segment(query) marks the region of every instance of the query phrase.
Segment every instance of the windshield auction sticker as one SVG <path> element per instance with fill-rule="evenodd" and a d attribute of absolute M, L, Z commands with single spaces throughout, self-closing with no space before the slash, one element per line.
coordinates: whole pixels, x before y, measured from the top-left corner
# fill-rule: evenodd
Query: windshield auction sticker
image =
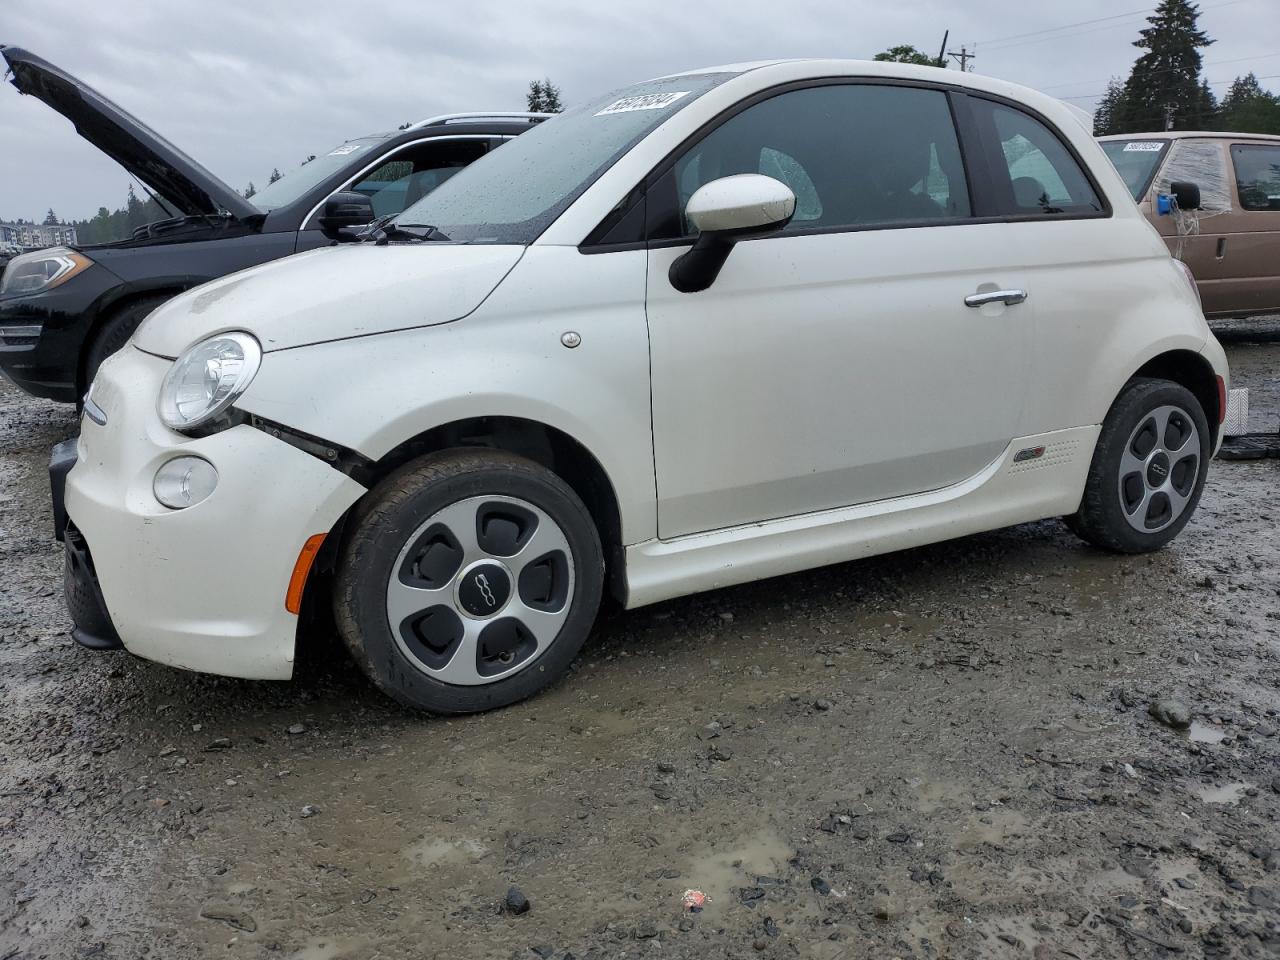
<path fill-rule="evenodd" d="M 1139 142 L 1127 142 L 1123 149 L 1123 152 L 1159 152 L 1163 146 L 1163 142 L 1157 141 L 1143 141 Z"/>
<path fill-rule="evenodd" d="M 625 97 L 618 100 L 598 112 L 593 116 L 599 116 L 638 111 L 663 109 L 680 99 L 688 95 L 689 91 L 661 93 Z"/>
<path fill-rule="evenodd" d="M 360 144 L 348 144 L 337 148 L 328 154 L 330 156 L 343 156 L 351 154 L 363 148 Z"/>

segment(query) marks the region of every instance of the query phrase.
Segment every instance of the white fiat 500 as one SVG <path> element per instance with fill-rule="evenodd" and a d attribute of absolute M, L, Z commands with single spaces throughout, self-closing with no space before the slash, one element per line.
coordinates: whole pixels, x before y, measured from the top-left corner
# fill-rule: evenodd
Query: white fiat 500
<path fill-rule="evenodd" d="M 733 65 L 642 82 L 576 107 L 473 164 L 365 242 L 339 244 L 228 276 L 167 302 L 102 369 L 88 395 L 79 447 L 54 456 L 55 503 L 64 479 L 67 592 L 79 639 L 188 669 L 259 679 L 291 676 L 303 601 L 329 604 L 355 659 L 380 689 L 417 708 L 452 714 L 509 704 L 554 682 L 582 648 L 606 590 L 627 607 L 1043 518 L 1062 517 L 1088 542 L 1123 553 L 1157 550 L 1192 517 L 1220 431 L 1228 369 L 1203 319 L 1193 284 L 1133 203 L 1125 185 L 1071 107 L 1026 89 L 971 75 L 893 64 L 812 60 Z"/>

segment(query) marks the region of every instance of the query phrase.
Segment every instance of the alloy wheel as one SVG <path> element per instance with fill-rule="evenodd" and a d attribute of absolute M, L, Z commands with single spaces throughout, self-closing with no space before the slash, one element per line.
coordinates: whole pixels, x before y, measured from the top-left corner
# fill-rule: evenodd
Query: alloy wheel
<path fill-rule="evenodd" d="M 1144 415 L 1129 437 L 1121 457 L 1118 484 L 1118 490 L 1122 511 L 1130 526 L 1142 533 L 1155 533 L 1175 522 L 1186 509 L 1194 493 L 1199 474 L 1201 443 L 1194 419 L 1178 406 L 1163 405 Z"/>
<path fill-rule="evenodd" d="M 398 555 L 388 581 L 386 603 L 388 624 L 401 650 L 427 675 L 446 684 L 477 685 L 495 682 L 527 668 L 552 644 L 569 615 L 574 593 L 574 559 L 565 533 L 545 511 L 525 500 L 503 496 L 480 496 L 463 499 L 437 511 L 416 529 Z"/>

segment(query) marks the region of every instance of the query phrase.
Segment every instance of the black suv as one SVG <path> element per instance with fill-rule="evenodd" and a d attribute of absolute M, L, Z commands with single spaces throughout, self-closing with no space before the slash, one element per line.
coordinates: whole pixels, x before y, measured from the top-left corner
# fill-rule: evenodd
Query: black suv
<path fill-rule="evenodd" d="M 316 158 L 247 199 L 125 111 L 57 67 L 18 47 L 0 45 L 18 91 L 37 97 L 71 121 L 80 135 L 118 162 L 149 189 L 174 216 L 138 229 L 129 239 L 109 244 L 51 248 L 13 258 L 0 281 L 0 369 L 9 380 L 33 395 L 71 403 L 80 400 L 102 360 L 123 346 L 148 313 L 177 293 L 232 272 L 332 242 L 341 227 L 398 213 L 468 164 L 547 117 L 543 114 L 497 112 L 442 115 L 398 130 L 351 140 Z"/>

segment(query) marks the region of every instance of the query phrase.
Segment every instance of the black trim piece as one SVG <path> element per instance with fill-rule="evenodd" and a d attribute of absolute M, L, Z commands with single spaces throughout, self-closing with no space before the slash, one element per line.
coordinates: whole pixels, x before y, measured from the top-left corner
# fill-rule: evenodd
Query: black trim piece
<path fill-rule="evenodd" d="M 68 521 L 65 505 L 65 488 L 67 475 L 78 460 L 78 442 L 76 437 L 61 442 L 54 446 L 48 468 L 49 474 L 55 540 L 63 542 Z"/>
<path fill-rule="evenodd" d="M 74 524 L 68 522 L 65 530 L 64 569 L 64 593 L 68 609 L 74 625 L 71 636 L 81 646 L 98 651 L 119 649 L 124 646 L 112 622 L 103 597 L 92 557 L 87 543 Z"/>
<path fill-rule="evenodd" d="M 370 486 L 375 462 L 348 448 L 256 415 L 241 413 L 242 422 L 300 450 L 322 461 L 366 487 Z"/>
<path fill-rule="evenodd" d="M 996 193 L 988 157 L 984 155 L 983 139 L 967 95 L 960 91 L 949 91 L 948 98 L 951 106 L 970 194 L 971 221 L 997 217 Z"/>
<path fill-rule="evenodd" d="M 600 223 L 578 247 L 583 252 L 595 252 L 585 249 L 600 246 L 616 249 L 622 246 L 637 243 L 643 244 L 645 233 L 645 210 L 646 191 L 642 184 L 633 189 Z"/>

